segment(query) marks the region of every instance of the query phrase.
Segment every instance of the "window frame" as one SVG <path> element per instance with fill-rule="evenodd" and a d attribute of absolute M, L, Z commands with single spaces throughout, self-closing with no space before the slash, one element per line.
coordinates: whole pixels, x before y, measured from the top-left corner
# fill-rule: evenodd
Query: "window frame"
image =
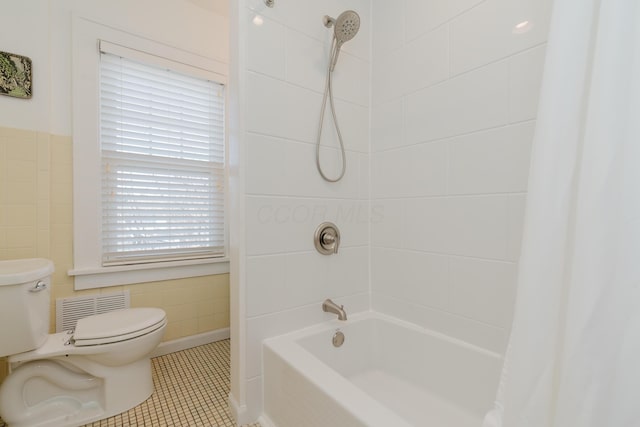
<path fill-rule="evenodd" d="M 75 278 L 75 289 L 79 290 L 146 282 L 229 273 L 228 181 L 228 132 L 225 132 L 225 221 L 225 256 L 221 257 L 102 267 L 101 170 L 99 100 L 100 41 L 122 49 L 126 56 L 134 55 L 137 60 L 210 79 L 227 87 L 228 81 L 228 65 L 222 62 L 108 27 L 74 16 L 73 21 L 72 87 L 73 119 L 73 180 L 74 210 L 73 232 L 74 251 L 73 268 L 67 273 Z M 225 109 L 228 108 L 228 90 L 225 90 Z M 228 118 L 224 127 L 228 129 Z"/>

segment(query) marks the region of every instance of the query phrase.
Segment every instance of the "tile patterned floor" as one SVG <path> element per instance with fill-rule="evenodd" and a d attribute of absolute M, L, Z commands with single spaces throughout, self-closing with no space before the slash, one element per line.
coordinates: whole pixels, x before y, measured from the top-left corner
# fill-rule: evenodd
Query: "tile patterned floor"
<path fill-rule="evenodd" d="M 125 413 L 90 424 L 84 427 L 126 427 L 130 426 L 149 427 L 236 427 L 227 409 L 227 398 L 229 390 L 230 372 L 230 357 L 229 340 L 224 340 L 152 359 L 153 377 L 156 391 L 147 401 Z M 245 427 L 260 427 L 259 423 Z M 0 427 L 6 426 L 0 419 Z"/>

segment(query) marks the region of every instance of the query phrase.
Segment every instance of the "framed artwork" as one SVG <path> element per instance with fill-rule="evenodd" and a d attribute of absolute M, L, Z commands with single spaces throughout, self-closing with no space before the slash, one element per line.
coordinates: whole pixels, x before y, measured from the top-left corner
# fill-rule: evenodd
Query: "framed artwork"
<path fill-rule="evenodd" d="M 0 51 L 0 95 L 5 95 L 20 98 L 31 98 L 32 94 L 32 63 L 30 58 L 23 56 L 6 52 Z"/>

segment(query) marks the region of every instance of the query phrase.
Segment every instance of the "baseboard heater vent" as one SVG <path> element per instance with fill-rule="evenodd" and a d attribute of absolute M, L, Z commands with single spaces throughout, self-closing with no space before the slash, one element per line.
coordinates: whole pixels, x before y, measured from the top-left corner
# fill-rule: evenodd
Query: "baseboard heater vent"
<path fill-rule="evenodd" d="M 56 332 L 74 329 L 78 320 L 88 316 L 104 313 L 119 309 L 130 308 L 130 294 L 128 289 L 120 292 L 68 298 L 56 298 Z"/>

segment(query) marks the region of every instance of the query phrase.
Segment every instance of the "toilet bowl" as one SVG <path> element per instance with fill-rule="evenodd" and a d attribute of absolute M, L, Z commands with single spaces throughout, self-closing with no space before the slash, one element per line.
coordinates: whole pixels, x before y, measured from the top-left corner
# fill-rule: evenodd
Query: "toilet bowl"
<path fill-rule="evenodd" d="M 146 400 L 153 393 L 150 354 L 160 342 L 166 325 L 166 316 L 163 310 L 156 308 L 123 309 L 79 319 L 75 330 L 48 335 L 49 303 L 49 276 L 54 268 L 49 260 L 31 259 L 12 261 L 0 261 L 0 311 L 3 325 L 15 325 L 15 327 L 0 327 L 0 356 L 9 356 L 10 374 L 0 387 L 0 417 L 12 427 L 41 426 L 61 427 L 81 425 L 109 417 L 128 410 Z"/>

